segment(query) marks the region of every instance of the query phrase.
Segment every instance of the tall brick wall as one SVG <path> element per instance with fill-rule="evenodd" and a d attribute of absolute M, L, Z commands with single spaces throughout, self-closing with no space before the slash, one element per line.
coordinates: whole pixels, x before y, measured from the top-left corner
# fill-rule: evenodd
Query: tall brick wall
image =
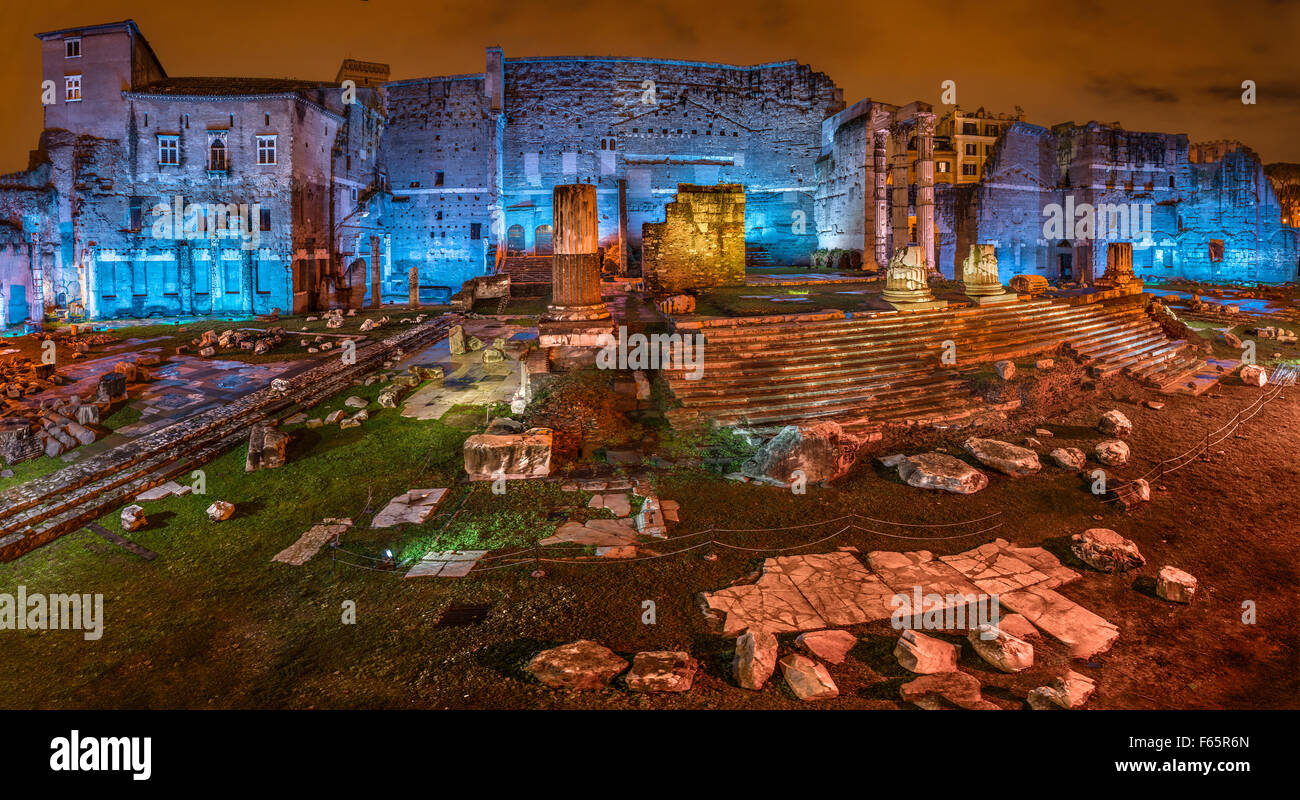
<path fill-rule="evenodd" d="M 842 93 L 827 76 L 793 62 L 747 67 L 645 59 L 573 58 L 522 58 L 504 60 L 504 102 L 507 121 L 502 144 L 502 185 L 507 227 L 523 233 L 525 249 L 535 248 L 538 228 L 551 224 L 550 186 L 583 181 L 597 185 L 601 243 L 611 250 L 618 237 L 618 181 L 626 180 L 629 245 L 635 260 L 643 223 L 663 220 L 664 207 L 680 184 L 744 183 L 751 203 L 746 235 L 754 242 L 790 259 L 806 258 L 815 246 L 815 237 L 795 232 L 800 211 L 810 232 L 821 119 L 842 107 Z"/>
<path fill-rule="evenodd" d="M 397 82 L 386 86 L 388 121 L 383 144 L 392 193 L 383 210 L 383 226 L 392 241 L 392 269 L 385 280 L 384 293 L 406 298 L 409 269 L 416 266 L 423 286 L 459 289 L 464 281 L 487 272 L 494 260 L 493 224 L 498 219 L 495 162 L 499 120 L 489 107 L 483 74 Z"/>
<path fill-rule="evenodd" d="M 709 287 L 743 285 L 745 280 L 745 239 L 746 197 L 744 187 L 738 183 L 709 186 L 680 184 L 674 200 L 666 205 L 664 222 L 643 225 L 644 275 L 650 288 L 657 292 L 676 292 Z"/>

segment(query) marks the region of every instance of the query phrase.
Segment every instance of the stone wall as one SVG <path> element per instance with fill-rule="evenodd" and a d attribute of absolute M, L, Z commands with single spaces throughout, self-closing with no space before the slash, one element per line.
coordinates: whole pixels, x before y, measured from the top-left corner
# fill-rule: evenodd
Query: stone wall
<path fill-rule="evenodd" d="M 842 107 L 842 93 L 827 76 L 792 61 L 748 67 L 652 59 L 573 58 L 516 58 L 504 60 L 504 106 L 507 119 L 502 146 L 502 188 L 507 230 L 513 229 L 527 252 L 537 250 L 551 224 L 550 193 L 553 185 L 586 181 L 597 186 L 601 245 L 616 252 L 619 232 L 619 181 L 625 181 L 630 261 L 637 263 L 643 223 L 660 221 L 677 184 L 744 184 L 751 202 L 751 218 L 746 220 L 749 239 L 784 259 L 805 260 L 815 247 L 812 200 L 822 118 Z M 806 222 L 807 234 L 799 232 L 797 210 Z"/>
<path fill-rule="evenodd" d="M 665 207 L 665 222 L 643 225 L 644 260 L 643 270 L 649 289 L 661 293 L 672 293 L 708 287 L 743 285 L 745 278 L 745 235 L 746 199 L 744 187 L 738 183 L 707 186 L 680 184 L 675 199 Z"/>
<path fill-rule="evenodd" d="M 991 243 L 997 247 L 1000 279 L 1005 282 L 1015 274 L 1040 274 L 1051 280 L 1093 280 L 1105 270 L 1107 246 L 1114 241 L 1132 243 L 1134 270 L 1138 275 L 1226 282 L 1280 282 L 1296 279 L 1298 231 L 1281 223 L 1282 208 L 1262 167 L 1250 149 L 1229 142 L 1190 146 L 1185 135 L 1129 131 L 1096 123 L 1058 125 L 1051 129 L 1015 122 L 997 142 L 980 183 L 939 194 L 936 216 L 943 274 L 953 275 L 970 243 Z M 1053 207 L 1076 210 L 1073 224 L 1066 219 L 1063 235 L 1049 236 L 1047 212 Z M 1111 227 L 1112 213 L 1128 212 L 1127 229 Z M 1081 226 L 1085 206 L 1094 210 L 1092 231 Z M 951 237 L 956 246 L 950 251 L 942 243 Z"/>
<path fill-rule="evenodd" d="M 494 264 L 495 244 L 494 226 L 500 228 L 496 179 L 496 155 L 500 118 L 490 110 L 483 74 L 396 82 L 386 87 L 388 118 L 383 157 L 388 167 L 392 196 L 387 199 L 383 213 L 385 231 L 391 236 L 393 267 L 383 291 L 406 298 L 409 269 L 416 266 L 422 286 L 458 289 L 465 281 L 484 274 Z"/>

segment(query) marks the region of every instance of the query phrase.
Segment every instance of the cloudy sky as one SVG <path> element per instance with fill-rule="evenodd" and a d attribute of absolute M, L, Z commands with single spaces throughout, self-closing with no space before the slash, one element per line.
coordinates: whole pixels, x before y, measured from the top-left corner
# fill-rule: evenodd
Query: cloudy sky
<path fill-rule="evenodd" d="M 501 45 L 507 57 L 545 55 L 644 56 L 744 64 L 796 59 L 828 74 L 843 88 L 847 103 L 867 96 L 900 104 L 919 99 L 940 105 L 941 82 L 955 80 L 958 105 L 1008 112 L 1021 105 L 1029 122 L 1048 125 L 1066 121 L 1118 121 L 1129 129 L 1187 133 L 1193 141 L 1235 138 L 1253 147 L 1265 161 L 1300 161 L 1300 70 L 1295 69 L 1300 42 L 1300 0 L 1074 0 L 1054 9 L 1055 0 L 801 2 L 797 0 L 662 0 L 658 2 L 574 0 L 223 0 L 213 3 L 142 0 L 0 0 L 0 61 L 11 88 L 9 112 L 0 116 L 0 173 L 23 168 L 41 128 L 38 32 L 134 18 L 171 76 L 230 75 L 332 80 L 343 57 L 388 62 L 395 79 L 483 71 L 485 46 Z M 1242 81 L 1257 83 L 1257 104 L 1242 104 Z"/>

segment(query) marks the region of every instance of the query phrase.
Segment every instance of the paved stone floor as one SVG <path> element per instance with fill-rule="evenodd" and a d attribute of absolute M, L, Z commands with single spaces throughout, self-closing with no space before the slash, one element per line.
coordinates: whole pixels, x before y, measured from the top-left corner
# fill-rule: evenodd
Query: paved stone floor
<path fill-rule="evenodd" d="M 134 361 L 136 356 L 150 354 L 165 358 L 162 364 L 151 368 L 153 380 L 146 383 L 130 385 L 128 405 L 140 411 L 139 421 L 123 426 L 92 444 L 67 452 L 62 458 L 67 461 L 86 458 L 210 409 L 227 405 L 234 400 L 266 386 L 275 378 L 288 378 L 317 364 L 310 360 L 257 364 L 181 355 L 164 356 L 160 348 L 144 347 L 129 353 L 76 361 L 60 370 L 71 382 L 34 396 L 47 401 L 56 398 L 63 400 L 74 394 L 85 396 L 94 392 L 100 375 L 113 370 L 115 364 L 123 360 Z"/>
<path fill-rule="evenodd" d="M 733 636 L 750 629 L 782 633 L 858 624 L 890 618 L 894 612 L 893 597 L 900 594 L 910 597 L 918 590 L 923 595 L 997 596 L 1003 606 L 1026 617 L 1029 621 L 1071 648 L 1072 655 L 1083 659 L 1108 650 L 1119 634 L 1113 625 L 1055 591 L 1059 586 L 1079 578 L 1079 574 L 1064 566 L 1050 552 L 1038 547 L 1020 547 L 1000 539 L 962 553 L 935 559 L 929 551 L 896 552 L 874 551 L 866 555 L 866 566 L 852 547 L 837 552 L 767 558 L 756 581 L 702 594 L 704 611 L 724 635 Z"/>
<path fill-rule="evenodd" d="M 493 364 L 483 364 L 481 350 L 452 356 L 447 339 L 403 359 L 399 366 L 416 365 L 443 366 L 445 377 L 441 383 L 432 382 L 405 398 L 401 412 L 403 416 L 422 420 L 439 419 L 456 405 L 484 405 L 494 403 L 508 403 L 519 387 L 521 362 L 516 360 L 523 352 L 529 340 L 536 338 L 536 328 L 512 325 L 493 319 L 466 320 L 464 326 L 466 337 L 477 336 L 488 347 L 497 337 L 507 341 L 506 360 Z"/>

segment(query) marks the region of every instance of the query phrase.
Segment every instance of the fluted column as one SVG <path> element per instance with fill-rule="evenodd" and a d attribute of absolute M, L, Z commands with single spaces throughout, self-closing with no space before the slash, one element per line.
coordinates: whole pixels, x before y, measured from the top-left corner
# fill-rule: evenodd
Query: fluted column
<path fill-rule="evenodd" d="M 938 275 L 939 271 L 936 258 L 934 204 L 934 148 L 933 137 L 935 129 L 935 115 L 929 112 L 917 114 L 917 155 L 916 168 L 918 189 L 917 194 L 917 238 L 925 256 L 926 267 L 932 275 Z"/>
<path fill-rule="evenodd" d="M 894 124 L 889 131 L 893 146 L 891 170 L 893 187 L 891 195 L 892 213 L 893 251 L 896 253 L 911 243 L 908 228 L 908 156 L 907 151 L 909 126 L 902 124 Z"/>
<path fill-rule="evenodd" d="M 553 296 L 545 317 L 546 321 L 584 321 L 609 319 L 610 313 L 601 298 L 598 246 L 597 188 L 591 184 L 557 185 L 553 191 Z"/>
<path fill-rule="evenodd" d="M 972 297 L 1005 295 L 1007 291 L 1000 282 L 995 244 L 972 244 L 964 261 L 961 278 L 964 293 Z"/>
<path fill-rule="evenodd" d="M 887 269 L 890 258 L 888 237 L 890 224 L 889 217 L 887 175 L 887 150 L 889 138 L 889 131 L 887 127 L 879 127 L 872 130 L 873 147 L 872 158 L 873 163 L 872 212 L 869 216 L 870 229 L 868 234 L 873 244 L 874 260 L 878 270 Z"/>

